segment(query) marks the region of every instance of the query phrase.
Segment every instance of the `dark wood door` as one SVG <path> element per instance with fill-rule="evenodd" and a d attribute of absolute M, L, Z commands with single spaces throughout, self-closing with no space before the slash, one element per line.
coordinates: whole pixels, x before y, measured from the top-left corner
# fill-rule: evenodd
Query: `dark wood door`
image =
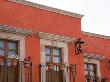
<path fill-rule="evenodd" d="M 12 66 L 10 61 L 9 58 L 10 56 L 14 55 L 18 55 L 18 42 L 16 41 L 1 39 L 0 40 L 0 55 L 2 55 L 4 57 L 2 62 L 0 62 L 0 82 L 18 82 L 19 75 L 18 66 L 19 65 L 15 66 Z"/>

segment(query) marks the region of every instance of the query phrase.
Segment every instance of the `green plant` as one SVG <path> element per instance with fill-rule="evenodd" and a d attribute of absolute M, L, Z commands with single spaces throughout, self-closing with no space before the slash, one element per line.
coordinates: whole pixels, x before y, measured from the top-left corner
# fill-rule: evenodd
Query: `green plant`
<path fill-rule="evenodd" d="M 19 58 L 19 56 L 17 55 L 12 55 L 8 58 L 11 60 L 18 60 Z"/>

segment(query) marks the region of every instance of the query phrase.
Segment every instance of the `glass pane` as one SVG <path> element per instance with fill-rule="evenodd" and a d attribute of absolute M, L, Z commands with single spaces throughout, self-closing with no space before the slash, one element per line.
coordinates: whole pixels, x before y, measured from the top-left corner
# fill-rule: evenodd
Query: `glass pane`
<path fill-rule="evenodd" d="M 4 48 L 4 42 L 2 41 L 0 41 L 0 48 Z"/>
<path fill-rule="evenodd" d="M 95 75 L 93 71 L 90 71 L 90 75 L 94 77 Z"/>
<path fill-rule="evenodd" d="M 87 64 L 84 64 L 86 70 L 87 68 L 88 70 Z"/>
<path fill-rule="evenodd" d="M 59 63 L 59 57 L 53 57 L 53 62 L 58 63 Z"/>
<path fill-rule="evenodd" d="M 4 56 L 4 50 L 0 49 L 0 55 Z"/>
<path fill-rule="evenodd" d="M 16 49 L 16 43 L 10 42 L 8 44 L 8 48 L 11 49 Z"/>
<path fill-rule="evenodd" d="M 59 49 L 55 48 L 54 50 L 53 48 L 53 55 L 59 55 L 59 51 L 60 53 Z"/>
<path fill-rule="evenodd" d="M 94 65 L 89 65 L 89 69 L 91 70 L 94 70 Z"/>
<path fill-rule="evenodd" d="M 46 54 L 50 55 L 51 53 L 51 49 L 49 48 L 45 48 L 46 52 Z"/>
<path fill-rule="evenodd" d="M 50 60 L 50 56 L 46 56 L 46 62 L 49 62 Z"/>
<path fill-rule="evenodd" d="M 89 74 L 88 73 L 88 71 L 85 71 L 85 75 Z"/>
<path fill-rule="evenodd" d="M 14 55 L 17 55 L 15 51 L 8 51 L 8 57 L 10 57 Z"/>

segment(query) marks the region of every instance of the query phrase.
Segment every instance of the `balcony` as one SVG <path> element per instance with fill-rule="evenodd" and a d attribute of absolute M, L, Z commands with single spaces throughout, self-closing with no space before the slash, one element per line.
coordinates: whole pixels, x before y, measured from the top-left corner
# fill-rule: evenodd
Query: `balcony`
<path fill-rule="evenodd" d="M 30 58 L 28 57 L 27 57 L 22 61 L 17 60 L 16 62 L 11 61 L 13 60 L 8 60 L 8 58 L 6 57 L 2 57 L 2 60 L 0 57 L 0 82 L 36 82 L 32 80 L 32 63 Z M 38 82 L 77 82 L 76 79 L 76 65 L 74 64 L 67 65 L 62 63 L 55 63 L 49 62 L 51 63 L 41 64 L 39 66 L 39 75 L 40 81 Z M 92 78 L 88 73 L 87 77 L 84 78 L 88 81 L 85 82 L 108 82 L 107 80 L 109 79 L 105 78 L 101 78 L 103 79 L 96 77 Z"/>
<path fill-rule="evenodd" d="M 20 59 L 17 59 L 17 57 L 15 58 L 11 58 L 11 59 L 5 56 L 0 56 L 0 82 L 32 82 L 32 64 L 31 59 L 30 57 L 26 57 L 23 61 L 18 60 Z M 43 65 L 45 64 L 40 64 L 39 67 L 39 71 L 40 69 L 39 74 L 40 82 L 66 82 L 68 78 L 69 78 L 69 81 L 75 82 L 75 81 L 76 65 L 74 64 L 69 65 L 69 66 L 62 63 L 57 64 L 53 63 L 46 63 L 48 64 Z M 67 76 L 70 76 L 70 79 L 69 77 Z"/>
<path fill-rule="evenodd" d="M 56 63 L 58 64 L 54 63 L 50 63 L 52 62 L 45 64 L 41 64 L 39 65 L 40 69 L 40 78 L 41 80 L 39 81 L 44 82 L 75 82 L 76 69 L 76 65 L 74 64 L 66 65 L 62 63 Z"/>
<path fill-rule="evenodd" d="M 32 82 L 32 64 L 31 60 L 27 57 L 22 61 L 16 59 L 12 59 L 12 60 L 7 57 L 3 56 L 0 56 L 0 82 Z M 27 79 L 24 79 L 25 78 Z"/>

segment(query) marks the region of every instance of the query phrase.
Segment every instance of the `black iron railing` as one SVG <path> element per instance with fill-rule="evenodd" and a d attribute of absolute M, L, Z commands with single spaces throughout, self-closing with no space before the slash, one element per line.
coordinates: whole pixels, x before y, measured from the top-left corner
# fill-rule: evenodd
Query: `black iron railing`
<path fill-rule="evenodd" d="M 18 60 L 14 60 L 16 61 L 8 59 L 8 57 L 2 57 L 2 60 L 0 62 L 0 82 L 32 82 L 32 63 L 30 59 L 29 61 L 26 57 L 23 61 Z"/>
<path fill-rule="evenodd" d="M 41 80 L 39 81 L 42 82 L 67 82 L 67 78 L 68 78 L 69 82 L 75 82 L 76 69 L 76 65 L 74 64 L 72 64 L 68 66 L 61 63 L 59 64 L 54 64 L 56 63 L 52 64 L 41 64 L 39 65 L 40 73 L 39 75 Z"/>
<path fill-rule="evenodd" d="M 109 78 L 101 78 L 101 82 L 110 82 L 107 80 L 110 80 Z"/>
<path fill-rule="evenodd" d="M 92 76 L 88 74 L 88 75 L 85 76 L 85 82 L 101 82 L 101 78 L 100 78 L 97 76 Z"/>

